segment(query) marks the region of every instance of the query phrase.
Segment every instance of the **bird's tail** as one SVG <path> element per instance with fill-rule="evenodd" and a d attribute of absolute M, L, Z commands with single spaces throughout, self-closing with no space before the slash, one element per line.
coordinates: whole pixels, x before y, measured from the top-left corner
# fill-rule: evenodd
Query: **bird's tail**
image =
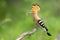
<path fill-rule="evenodd" d="M 47 34 L 48 36 L 52 36 L 48 31 Z"/>
<path fill-rule="evenodd" d="M 45 26 L 42 20 L 38 20 L 38 23 L 47 34 L 48 36 L 52 36 L 51 35 L 48 31 L 47 27 Z"/>

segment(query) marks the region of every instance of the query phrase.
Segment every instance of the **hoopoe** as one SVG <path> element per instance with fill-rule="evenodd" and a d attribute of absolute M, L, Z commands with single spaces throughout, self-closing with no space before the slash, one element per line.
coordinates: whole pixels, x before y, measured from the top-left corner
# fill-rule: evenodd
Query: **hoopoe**
<path fill-rule="evenodd" d="M 52 36 L 51 35 L 48 31 L 47 27 L 46 27 L 41 19 L 38 15 L 38 10 L 39 12 L 40 8 L 38 5 L 33 5 L 32 8 L 32 15 L 34 19 L 35 24 L 41 26 L 43 30 L 47 33 L 48 36 Z"/>

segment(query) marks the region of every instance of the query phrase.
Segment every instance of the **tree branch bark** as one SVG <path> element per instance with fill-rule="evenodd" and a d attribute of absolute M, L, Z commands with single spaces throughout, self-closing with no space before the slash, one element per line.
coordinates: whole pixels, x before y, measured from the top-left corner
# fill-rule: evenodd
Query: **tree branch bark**
<path fill-rule="evenodd" d="M 25 36 L 30 35 L 36 32 L 38 28 L 37 26 L 31 31 L 25 32 L 20 35 L 16 40 L 22 40 Z"/>

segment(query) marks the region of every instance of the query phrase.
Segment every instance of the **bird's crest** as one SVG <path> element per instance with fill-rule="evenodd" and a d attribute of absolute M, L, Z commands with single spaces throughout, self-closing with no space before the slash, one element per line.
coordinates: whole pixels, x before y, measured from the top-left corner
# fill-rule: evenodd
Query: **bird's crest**
<path fill-rule="evenodd" d="M 32 11 L 39 11 L 40 9 L 39 5 L 33 5 L 32 7 Z"/>

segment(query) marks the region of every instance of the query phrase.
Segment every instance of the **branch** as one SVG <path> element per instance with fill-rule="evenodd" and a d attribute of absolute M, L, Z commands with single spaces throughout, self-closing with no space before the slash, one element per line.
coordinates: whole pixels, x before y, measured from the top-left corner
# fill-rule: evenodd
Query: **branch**
<path fill-rule="evenodd" d="M 21 37 L 19 37 L 15 40 L 22 40 L 25 36 L 30 35 L 36 32 L 38 28 L 37 26 L 31 31 L 22 33 L 20 36 Z"/>

